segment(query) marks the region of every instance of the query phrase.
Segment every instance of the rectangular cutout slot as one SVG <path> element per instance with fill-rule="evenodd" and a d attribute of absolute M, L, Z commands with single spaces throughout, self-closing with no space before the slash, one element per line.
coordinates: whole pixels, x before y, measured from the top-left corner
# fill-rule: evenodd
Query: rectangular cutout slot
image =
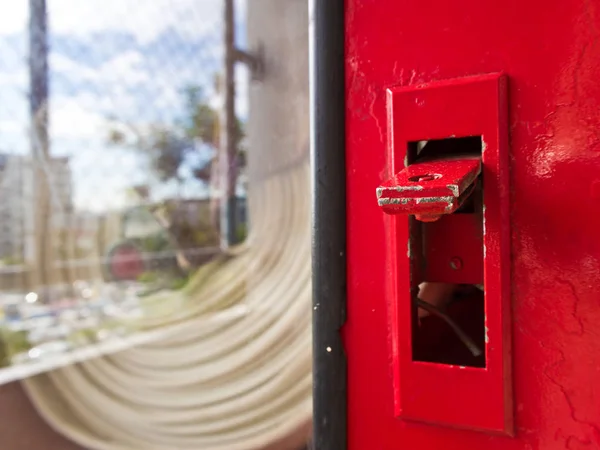
<path fill-rule="evenodd" d="M 428 303 L 433 310 L 427 311 L 417 304 L 417 297 L 413 303 L 413 333 L 412 348 L 414 361 L 481 368 L 486 367 L 485 318 L 483 279 L 483 238 L 482 233 L 483 207 L 482 184 L 480 178 L 475 188 L 460 208 L 451 215 L 443 216 L 435 222 L 410 221 L 411 244 L 416 248 L 411 252 L 413 269 L 422 276 L 413 278 L 413 290 L 420 299 Z M 482 148 L 482 136 L 469 136 L 408 143 L 407 163 L 450 157 L 475 156 L 481 158 Z M 428 174 L 435 178 L 440 174 Z M 415 243 L 415 238 L 421 242 Z"/>

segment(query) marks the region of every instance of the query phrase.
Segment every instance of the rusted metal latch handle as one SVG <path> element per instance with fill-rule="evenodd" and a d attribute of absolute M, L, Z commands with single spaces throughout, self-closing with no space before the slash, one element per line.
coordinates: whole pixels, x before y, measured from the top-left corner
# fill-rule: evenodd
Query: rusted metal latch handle
<path fill-rule="evenodd" d="M 404 214 L 415 215 L 416 219 L 426 222 L 438 220 L 442 215 L 452 213 L 459 208 L 474 190 L 477 178 L 481 172 L 481 161 L 479 157 L 456 157 L 415 163 L 408 166 L 389 180 L 376 189 L 378 204 L 386 214 Z"/>

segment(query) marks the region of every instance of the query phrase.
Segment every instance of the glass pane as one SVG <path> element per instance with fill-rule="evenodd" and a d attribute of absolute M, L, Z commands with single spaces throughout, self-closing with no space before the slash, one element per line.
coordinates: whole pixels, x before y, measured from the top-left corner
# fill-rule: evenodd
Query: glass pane
<path fill-rule="evenodd" d="M 57 448 L 208 449 L 301 448 L 306 442 L 311 418 L 310 289 L 310 221 L 308 79 L 308 4 L 301 0 L 29 0 L 0 4 L 0 366 L 0 390 L 15 392 L 15 402 L 26 403 L 13 381 L 23 379 L 27 397 L 62 438 L 48 427 L 12 430 L 7 442 L 29 435 L 44 448 L 56 441 Z M 21 414 L 36 415 L 32 408 Z"/>

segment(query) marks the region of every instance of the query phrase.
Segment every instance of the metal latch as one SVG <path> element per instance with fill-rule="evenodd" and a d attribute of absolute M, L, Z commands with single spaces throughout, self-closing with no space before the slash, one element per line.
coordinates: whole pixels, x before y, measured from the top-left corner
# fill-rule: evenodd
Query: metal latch
<path fill-rule="evenodd" d="M 466 157 L 462 156 L 419 162 L 409 165 L 389 180 L 376 189 L 378 204 L 385 213 L 414 215 L 416 219 L 425 222 L 431 222 L 437 220 L 444 214 L 451 214 L 459 208 L 474 190 L 478 177 L 481 172 L 481 159 L 477 157 Z"/>

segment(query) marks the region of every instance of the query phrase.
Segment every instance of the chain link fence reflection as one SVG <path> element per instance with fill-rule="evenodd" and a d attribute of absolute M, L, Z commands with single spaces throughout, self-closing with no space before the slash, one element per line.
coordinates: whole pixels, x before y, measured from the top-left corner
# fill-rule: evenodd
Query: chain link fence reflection
<path fill-rule="evenodd" d="M 0 241 L 0 297 L 5 344 L 3 363 L 27 360 L 124 331 L 118 317 L 145 314 L 143 296 L 163 289 L 182 290 L 191 274 L 218 253 L 218 174 L 215 161 L 218 146 L 223 24 L 221 0 L 87 0 L 34 0 L 6 2 L 0 6 Z M 240 121 L 240 149 L 247 110 L 247 73 L 237 70 L 237 110 Z M 238 178 L 238 218 L 240 239 L 247 233 L 244 171 Z M 245 18 L 245 2 L 237 2 L 237 18 Z M 244 36 L 244 21 L 235 24 L 239 36 Z"/>

